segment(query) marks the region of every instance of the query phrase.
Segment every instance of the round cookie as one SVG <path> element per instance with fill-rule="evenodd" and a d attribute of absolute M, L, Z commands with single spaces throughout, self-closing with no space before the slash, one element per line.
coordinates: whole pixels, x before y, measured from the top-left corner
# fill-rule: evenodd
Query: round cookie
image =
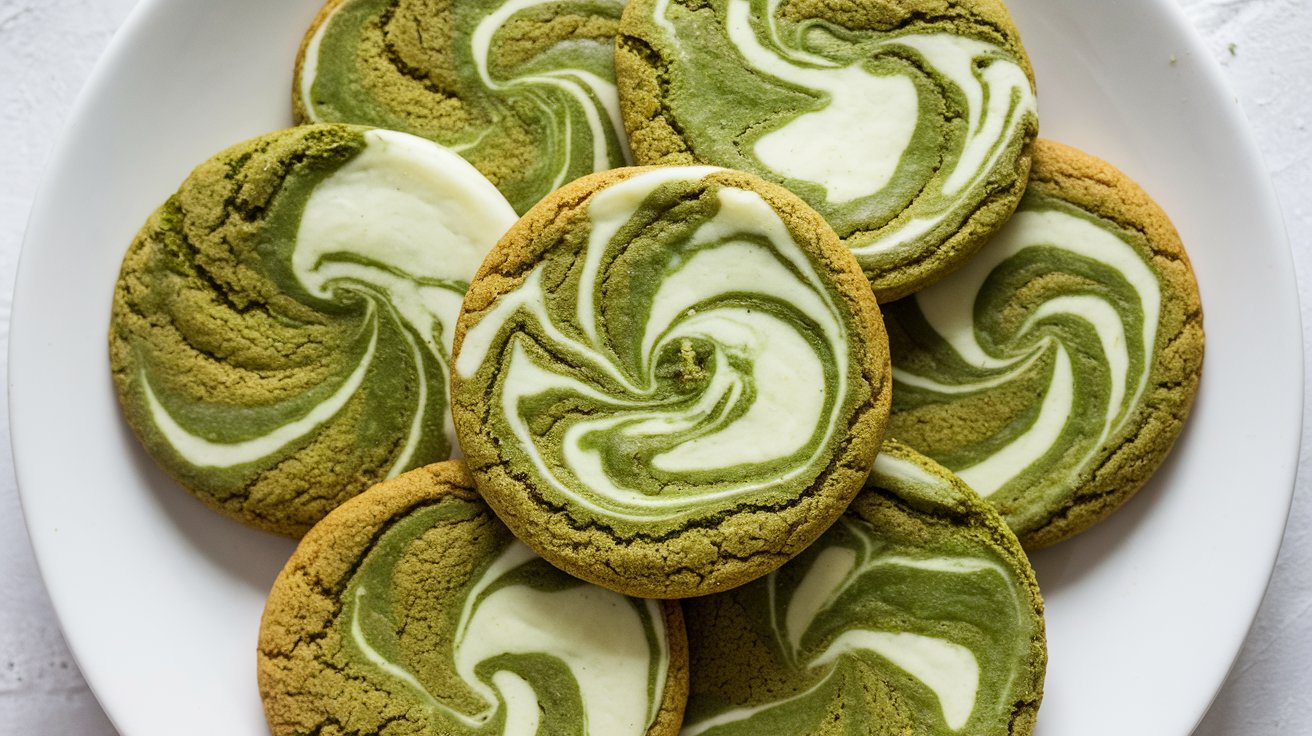
<path fill-rule="evenodd" d="M 837 518 L 860 487 L 881 439 L 889 400 L 886 344 L 877 306 L 853 258 L 815 212 L 787 191 L 751 175 L 706 167 L 618 170 L 583 178 L 542 201 L 498 243 L 471 284 L 457 328 L 452 390 L 454 418 L 464 452 L 486 500 L 513 531 L 546 558 L 577 576 L 634 596 L 681 597 L 720 591 L 764 574 L 800 551 Z"/>
<path fill-rule="evenodd" d="M 410 132 L 446 145 L 462 155 L 497 185 L 520 214 L 547 194 L 581 175 L 625 165 L 630 159 L 620 120 L 613 65 L 614 39 L 624 0 L 482 0 L 454 3 L 444 0 L 329 0 L 305 35 L 294 73 L 293 108 L 296 121 L 357 123 Z"/>
<path fill-rule="evenodd" d="M 823 215 L 858 258 L 881 303 L 904 296 L 940 278 L 975 252 L 1010 216 L 1024 190 L 1037 123 L 1032 71 L 1008 11 L 998 0 L 964 0 L 957 2 L 842 0 L 634 0 L 626 7 L 617 41 L 616 68 L 623 114 L 636 160 L 642 164 L 708 163 L 752 172 L 792 190 Z"/>
<path fill-rule="evenodd" d="M 200 165 L 146 222 L 125 255 L 114 294 L 109 339 L 111 371 L 125 418 L 150 455 L 172 476 L 208 505 L 249 525 L 298 537 L 337 504 L 385 477 L 450 456 L 456 450 L 449 415 L 447 374 L 454 321 L 468 281 L 495 240 L 516 220 L 513 211 L 497 190 L 468 163 L 430 141 L 396 132 L 330 125 L 286 129 L 236 145 Z"/>
<path fill-rule="evenodd" d="M 419 468 L 380 484 L 337 509 L 307 534 L 273 585 L 260 626 L 258 681 L 273 736 L 314 733 L 499 734 L 564 733 L 615 736 L 676 735 L 687 692 L 687 651 L 678 603 L 631 599 L 572 578 L 537 557 L 510 534 L 481 501 L 462 463 L 454 461 Z"/>
<path fill-rule="evenodd" d="M 1020 545 L 994 510 L 945 469 L 897 442 L 885 442 L 866 489 L 842 518 L 811 547 L 768 577 L 725 593 L 683 602 L 690 647 L 691 681 L 684 736 L 789 736 L 863 733 L 959 736 L 1026 736 L 1033 731 L 1047 663 L 1042 604 L 1034 575 Z"/>
<path fill-rule="evenodd" d="M 1029 189 L 1013 221 L 967 265 L 938 284 L 884 310 L 894 359 L 895 402 L 889 432 L 950 468 L 997 507 L 1028 549 L 1058 542 L 1099 521 L 1125 502 L 1159 465 L 1180 433 L 1198 385 L 1203 355 L 1202 305 L 1187 255 L 1167 216 L 1137 185 L 1103 161 L 1060 144 L 1039 141 Z"/>

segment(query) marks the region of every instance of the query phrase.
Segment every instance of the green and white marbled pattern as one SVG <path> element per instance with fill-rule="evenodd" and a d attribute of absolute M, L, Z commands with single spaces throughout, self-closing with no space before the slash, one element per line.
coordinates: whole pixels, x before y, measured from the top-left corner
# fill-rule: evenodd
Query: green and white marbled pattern
<path fill-rule="evenodd" d="M 294 106 L 300 119 L 307 122 L 349 122 L 403 130 L 435 140 L 456 150 L 492 179 L 520 214 L 560 185 L 586 174 L 625 165 L 630 158 L 620 121 L 613 66 L 613 37 L 624 0 L 483 0 L 456 3 L 433 0 L 342 0 L 307 39 L 296 83 Z"/>
<path fill-rule="evenodd" d="M 666 532 L 741 506 L 789 504 L 816 480 L 844 437 L 854 397 L 849 384 L 861 369 L 850 345 L 848 309 L 777 211 L 756 192 L 702 181 L 717 169 L 689 167 L 649 170 L 601 190 L 586 205 L 586 231 L 548 254 L 514 290 L 499 297 L 467 330 L 456 359 L 457 401 L 485 402 L 483 425 L 519 474 L 529 474 L 549 505 L 566 505 L 575 518 L 592 520 L 625 536 Z"/>
<path fill-rule="evenodd" d="M 1054 197 L 1030 193 L 1003 232 L 962 269 L 932 287 L 885 309 L 894 354 L 894 431 L 916 425 L 957 429 L 938 432 L 919 448 L 948 467 L 999 508 L 1022 539 L 1072 502 L 1080 487 L 1141 419 L 1155 354 L 1164 293 L 1142 234 Z"/>
<path fill-rule="evenodd" d="M 1028 563 L 1000 519 L 954 478 L 904 446 L 887 442 L 872 472 L 870 485 L 841 520 L 801 555 L 761 580 L 720 595 L 684 602 L 692 660 L 691 694 L 683 735 L 695 736 L 899 733 L 1016 735 L 1028 733 L 1039 702 L 1045 661 L 1040 601 Z"/>
<path fill-rule="evenodd" d="M 652 64 L 667 69 L 659 113 L 671 122 L 694 159 L 756 173 L 791 189 L 819 211 L 853 250 L 879 293 L 913 291 L 904 270 L 934 255 L 985 203 L 1006 188 L 1020 193 L 1026 147 L 1037 131 L 1036 101 L 1013 31 L 948 16 L 923 18 L 912 13 L 900 27 L 876 31 L 880 21 L 854 21 L 864 8 L 854 2 L 822 5 L 783 0 L 716 0 L 701 5 L 672 0 L 638 0 L 624 19 L 622 45 L 638 39 L 660 57 Z M 638 146 L 640 162 L 652 163 Z"/>
<path fill-rule="evenodd" d="M 629 598 L 572 578 L 543 561 L 493 520 L 465 553 L 477 556 L 468 579 L 443 582 L 448 588 L 436 595 L 407 566 L 424 565 L 429 557 L 453 554 L 442 542 L 441 527 L 483 521 L 491 515 L 481 502 L 448 502 L 418 508 L 392 522 L 363 557 L 346 588 L 337 625 L 346 653 L 354 662 L 352 673 L 423 712 L 428 734 L 596 734 L 600 736 L 643 736 L 655 721 L 664 699 L 670 652 L 660 603 Z"/>
<path fill-rule="evenodd" d="M 431 142 L 404 133 L 324 125 L 271 135 L 267 140 L 300 138 L 317 151 L 302 161 L 268 158 L 268 143 L 252 142 L 232 162 L 215 164 L 235 177 L 221 189 L 185 188 L 158 213 L 146 259 L 121 280 L 111 340 L 124 407 L 153 456 L 194 491 L 278 531 L 302 531 L 337 503 L 375 481 L 456 453 L 448 401 L 448 366 L 455 318 L 469 280 L 492 243 L 516 218 L 503 197 L 467 163 Z M 251 164 L 286 171 L 282 181 L 264 181 L 244 169 Z M 270 198 L 246 209 L 241 202 L 262 192 Z M 313 464 L 314 474 L 296 468 Z"/>

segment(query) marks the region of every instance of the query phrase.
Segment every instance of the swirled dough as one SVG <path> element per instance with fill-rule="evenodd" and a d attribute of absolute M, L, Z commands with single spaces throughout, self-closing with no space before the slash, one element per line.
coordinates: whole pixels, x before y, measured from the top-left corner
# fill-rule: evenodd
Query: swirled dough
<path fill-rule="evenodd" d="M 455 318 L 467 283 L 493 242 L 516 218 L 502 195 L 469 164 L 434 143 L 407 134 L 345 126 L 310 126 L 273 133 L 233 147 L 200 166 L 149 220 L 129 248 L 116 290 L 110 332 L 111 366 L 126 418 L 154 459 L 200 499 L 243 522 L 298 536 L 337 504 L 376 481 L 456 452 L 447 399 L 448 367 Z"/>
<path fill-rule="evenodd" d="M 1052 543 L 1101 519 L 1141 486 L 1169 449 L 1187 415 L 1197 384 L 1203 348 L 1199 294 L 1180 241 L 1166 216 L 1133 182 L 1101 161 L 1059 145 L 1043 141 L 1036 149 L 1034 180 L 1014 219 L 973 260 L 938 284 L 888 308 L 887 319 L 894 342 L 895 399 L 893 424 L 899 437 L 938 460 L 997 505 L 1028 547 Z"/>
<path fill-rule="evenodd" d="M 415 470 L 376 486 L 329 516 L 306 537 L 273 586 L 260 631 L 259 683 L 273 735 L 310 733 L 331 724 L 355 733 L 492 734 L 572 733 L 605 736 L 651 736 L 676 733 L 686 687 L 685 645 L 677 605 L 629 598 L 569 577 L 539 558 L 509 533 L 481 502 L 462 464 L 452 461 Z"/>
<path fill-rule="evenodd" d="M 882 336 L 869 318 L 878 312 L 856 268 L 821 220 L 800 201 L 754 177 L 696 167 L 626 170 L 585 180 L 548 199 L 503 239 L 474 283 L 461 320 L 454 376 L 458 429 L 475 474 L 488 484 L 489 501 L 530 545 L 575 574 L 629 592 L 675 597 L 704 591 L 773 567 L 834 519 L 858 485 L 881 431 L 884 393 Z"/>
<path fill-rule="evenodd" d="M 1033 573 L 1019 544 L 996 513 L 949 472 L 900 443 L 885 442 L 867 487 L 840 521 L 797 558 L 758 581 L 722 594 L 685 602 L 692 667 L 691 692 L 683 736 L 793 736 L 874 732 L 887 733 L 1022 736 L 1031 732 L 1041 696 L 1046 659 L 1041 603 Z"/>
<path fill-rule="evenodd" d="M 817 209 L 856 255 L 882 302 L 910 293 L 959 266 L 1009 217 L 1024 188 L 1029 166 L 1029 146 L 1037 131 L 1036 103 L 1026 57 L 1011 19 L 1001 4 L 981 1 L 929 7 L 911 0 L 873 5 L 850 0 L 823 3 L 810 0 L 633 0 L 623 16 L 616 60 L 622 110 L 640 164 L 709 163 L 752 172 L 788 187 Z"/>
<path fill-rule="evenodd" d="M 582 175 L 625 165 L 629 155 L 620 120 L 612 60 L 614 35 L 624 0 L 483 0 L 455 3 L 439 0 L 329 0 L 306 35 L 294 76 L 293 106 L 298 122 L 340 122 L 374 125 L 418 134 L 453 148 L 490 178 L 521 214 L 549 192 Z"/>

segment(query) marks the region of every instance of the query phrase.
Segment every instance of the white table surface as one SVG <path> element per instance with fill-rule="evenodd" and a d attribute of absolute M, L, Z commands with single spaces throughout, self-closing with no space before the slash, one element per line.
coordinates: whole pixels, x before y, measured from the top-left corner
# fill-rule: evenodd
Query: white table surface
<path fill-rule="evenodd" d="M 109 40 L 134 4 L 134 0 L 0 0 L 0 355 L 0 378 L 5 377 L 12 287 L 23 232 L 31 202 L 46 163 L 76 97 Z M 1283 205 L 1302 296 L 1306 364 L 1312 342 L 1312 171 L 1312 144 L 1307 134 L 1312 108 L 1312 0 L 1178 0 L 1221 64 L 1250 120 Z M 17 497 L 8 440 L 7 399 L 0 398 L 0 593 L 0 734 L 58 734 L 113 736 L 114 729 L 88 689 L 66 647 L 33 558 Z M 1288 527 L 1269 591 L 1234 669 L 1196 735 L 1265 734 L 1312 734 L 1312 618 L 1312 434 L 1308 432 L 1301 447 L 1299 479 Z M 1312 418 L 1304 406 L 1305 424 Z"/>

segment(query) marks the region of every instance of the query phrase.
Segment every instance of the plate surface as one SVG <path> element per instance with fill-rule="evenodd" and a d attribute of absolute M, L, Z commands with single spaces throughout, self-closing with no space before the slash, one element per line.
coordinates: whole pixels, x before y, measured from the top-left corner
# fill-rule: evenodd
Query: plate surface
<path fill-rule="evenodd" d="M 81 99 L 34 208 L 18 272 L 10 355 L 11 420 L 19 487 L 37 556 L 70 646 L 96 695 L 123 736 L 266 733 L 255 684 L 255 639 L 265 594 L 293 544 L 219 518 L 181 491 L 145 457 L 119 416 L 108 368 L 106 336 L 112 290 L 122 252 L 149 212 L 172 192 L 195 164 L 234 142 L 288 124 L 291 65 L 303 31 L 320 0 L 147 0 L 137 8 L 98 68 Z M 1091 532 L 1036 556 L 1048 608 L 1050 666 L 1038 733 L 1050 736 L 1120 733 L 1187 734 L 1200 719 L 1241 645 L 1270 574 L 1291 497 L 1300 431 L 1302 372 L 1297 297 L 1288 247 L 1267 178 L 1234 99 L 1172 0 L 1009 0 L 1038 76 L 1043 134 L 1103 156 L 1137 179 L 1172 215 L 1194 260 L 1203 296 L 1208 344 L 1203 382 L 1191 422 L 1161 472 L 1128 506 Z"/>

